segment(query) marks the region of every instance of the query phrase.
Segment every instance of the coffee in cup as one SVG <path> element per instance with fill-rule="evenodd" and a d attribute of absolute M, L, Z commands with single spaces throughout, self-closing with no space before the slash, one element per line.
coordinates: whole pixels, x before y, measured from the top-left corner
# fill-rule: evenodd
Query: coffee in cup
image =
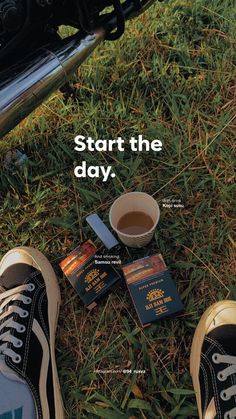
<path fill-rule="evenodd" d="M 120 196 L 118 199 L 116 199 L 110 209 L 109 217 L 111 226 L 117 233 L 121 241 L 126 245 L 132 247 L 143 247 L 151 241 L 157 224 L 159 220 L 160 214 L 159 206 L 153 197 L 143 192 L 131 192 Z"/>

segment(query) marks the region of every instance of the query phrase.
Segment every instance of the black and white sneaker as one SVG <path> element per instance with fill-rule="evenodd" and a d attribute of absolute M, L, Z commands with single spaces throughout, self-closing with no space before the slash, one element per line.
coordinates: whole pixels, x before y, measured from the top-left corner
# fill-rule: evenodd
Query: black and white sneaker
<path fill-rule="evenodd" d="M 0 368 L 6 369 L 16 375 L 27 384 L 33 398 L 37 419 L 64 419 L 64 414 L 55 359 L 55 332 L 57 323 L 60 301 L 60 292 L 55 274 L 48 260 L 36 249 L 24 247 L 20 247 L 9 251 L 3 258 L 0 264 Z"/>
<path fill-rule="evenodd" d="M 192 344 L 190 362 L 190 369 L 197 400 L 198 410 L 200 419 L 229 419 L 236 418 L 236 301 L 221 301 L 211 306 L 203 315 L 196 329 Z"/>

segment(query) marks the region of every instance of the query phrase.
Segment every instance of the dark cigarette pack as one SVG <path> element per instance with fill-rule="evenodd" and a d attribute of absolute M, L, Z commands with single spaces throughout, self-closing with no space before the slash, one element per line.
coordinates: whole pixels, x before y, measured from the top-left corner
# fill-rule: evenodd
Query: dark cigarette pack
<path fill-rule="evenodd" d="M 157 254 L 134 261 L 122 267 L 127 285 L 142 326 L 146 326 L 155 321 L 164 317 L 166 317 L 183 310 L 183 305 L 174 283 L 174 282 L 161 254 Z"/>
<path fill-rule="evenodd" d="M 112 285 L 114 285 L 121 277 L 115 268 L 110 264 L 97 264 L 95 258 L 97 254 L 97 248 L 91 240 L 87 240 L 80 245 L 69 254 L 60 264 L 61 269 L 77 292 L 84 304 L 91 310 L 96 304 L 96 300 L 106 293 Z"/>

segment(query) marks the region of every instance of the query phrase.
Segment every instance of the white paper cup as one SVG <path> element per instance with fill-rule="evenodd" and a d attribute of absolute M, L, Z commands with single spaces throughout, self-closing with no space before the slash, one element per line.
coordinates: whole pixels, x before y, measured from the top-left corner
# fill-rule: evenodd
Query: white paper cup
<path fill-rule="evenodd" d="M 151 196 L 146 193 L 140 192 L 129 192 L 131 193 L 124 194 L 115 200 L 110 209 L 109 216 L 109 220 L 112 228 L 117 233 L 120 240 L 126 245 L 130 247 L 139 248 L 144 246 L 148 244 L 151 240 L 153 236 L 160 217 L 160 211 L 159 206 L 155 199 Z M 135 211 L 143 212 L 152 218 L 153 222 L 152 228 L 148 231 L 142 234 L 132 235 L 124 233 L 118 229 L 118 224 L 121 217 L 128 213 Z"/>

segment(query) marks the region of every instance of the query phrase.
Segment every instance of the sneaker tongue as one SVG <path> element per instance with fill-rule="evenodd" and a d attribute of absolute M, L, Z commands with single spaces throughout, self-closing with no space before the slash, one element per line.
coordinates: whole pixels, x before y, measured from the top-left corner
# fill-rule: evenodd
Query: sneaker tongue
<path fill-rule="evenodd" d="M 29 280 L 31 276 L 39 271 L 30 265 L 24 264 L 13 264 L 6 269 L 0 277 L 0 293 L 4 292 L 8 290 L 24 284 Z M 17 373 L 8 366 L 5 361 L 5 356 L 0 354 L 0 373 L 8 379 L 14 381 L 18 382 L 25 383 L 25 381 L 19 377 Z M 0 335 L 5 331 L 1 330 Z"/>
<path fill-rule="evenodd" d="M 232 356 L 236 356 L 236 338 L 235 340 L 236 332 L 236 325 L 232 325 L 228 324 L 229 325 L 225 325 L 219 326 L 212 330 L 208 335 L 211 338 L 218 342 L 222 347 L 227 354 Z"/>
<path fill-rule="evenodd" d="M 37 269 L 33 268 L 31 265 L 18 263 L 10 266 L 6 269 L 0 278 L 0 293 L 2 288 L 4 292 L 5 291 L 14 288 L 21 285 L 25 283 L 29 277 L 33 273 L 37 272 Z"/>

